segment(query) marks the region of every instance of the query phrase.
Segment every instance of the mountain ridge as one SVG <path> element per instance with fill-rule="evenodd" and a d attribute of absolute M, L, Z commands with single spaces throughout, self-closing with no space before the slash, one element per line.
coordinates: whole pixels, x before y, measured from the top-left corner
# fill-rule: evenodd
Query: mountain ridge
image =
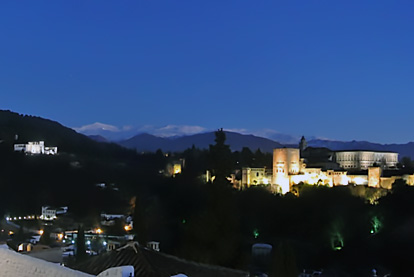
<path fill-rule="evenodd" d="M 149 134 L 144 133 L 136 135 L 130 139 L 118 142 L 122 146 L 135 149 L 138 151 L 148 151 L 153 152 L 159 149 L 164 151 L 179 152 L 192 147 L 193 145 L 199 148 L 207 149 L 210 144 L 214 144 L 214 132 L 207 132 L 200 134 L 170 138 L 164 138 Z M 406 156 L 414 160 L 414 142 L 410 142 L 403 144 L 383 144 L 366 141 L 345 141 L 318 139 L 313 139 L 308 142 L 308 146 L 315 147 L 325 147 L 334 151 L 353 150 L 382 151 L 398 152 L 401 158 Z M 248 147 L 253 151 L 257 149 L 266 152 L 272 152 L 274 148 L 289 147 L 298 147 L 298 144 L 282 144 L 269 139 L 253 135 L 246 135 L 233 132 L 225 131 L 227 136 L 226 143 L 230 145 L 232 151 L 240 151 L 242 147 Z"/>
<path fill-rule="evenodd" d="M 193 135 L 170 138 L 164 138 L 145 133 L 136 135 L 130 139 L 118 142 L 122 146 L 135 149 L 144 152 L 146 151 L 153 152 L 159 149 L 163 151 L 180 152 L 192 147 L 193 145 L 198 148 L 204 149 L 208 149 L 209 145 L 214 143 L 214 139 L 215 137 L 214 132 L 207 132 Z M 254 151 L 260 148 L 261 151 L 268 152 L 272 152 L 274 148 L 278 148 L 283 147 L 283 145 L 272 140 L 252 135 L 245 135 L 234 132 L 225 131 L 226 135 L 226 144 L 230 145 L 231 151 L 240 151 L 243 147 L 247 147 Z"/>
<path fill-rule="evenodd" d="M 104 136 L 87 136 L 79 133 L 74 130 L 63 125 L 56 121 L 35 116 L 25 115 L 20 114 L 7 110 L 0 110 L 0 140 L 3 144 L 10 144 L 21 142 L 44 140 L 47 145 L 52 146 L 58 146 L 59 152 L 82 153 L 87 153 L 102 156 L 118 155 L 122 152 L 127 155 L 134 154 L 125 148 L 134 149 L 140 152 L 154 152 L 159 149 L 164 151 L 179 152 L 183 151 L 194 146 L 199 148 L 208 149 L 209 145 L 214 143 L 214 132 L 210 132 L 174 137 L 159 137 L 145 133 L 139 134 L 127 140 L 120 141 L 116 143 L 108 141 Z M 344 141 L 317 139 L 308 140 L 308 145 L 314 147 L 325 147 L 335 151 L 342 150 L 358 150 L 387 151 L 398 152 L 401 158 L 406 156 L 414 160 L 414 142 L 410 142 L 403 144 L 392 143 L 388 144 L 373 143 L 366 141 Z M 272 152 L 274 148 L 289 147 L 297 147 L 295 144 L 285 145 L 270 139 L 258 136 L 242 134 L 235 132 L 225 131 L 227 136 L 226 144 L 230 145 L 232 151 L 240 151 L 243 147 L 247 147 L 254 151 L 258 149 L 264 152 Z M 18 141 L 14 138 L 18 134 Z"/>

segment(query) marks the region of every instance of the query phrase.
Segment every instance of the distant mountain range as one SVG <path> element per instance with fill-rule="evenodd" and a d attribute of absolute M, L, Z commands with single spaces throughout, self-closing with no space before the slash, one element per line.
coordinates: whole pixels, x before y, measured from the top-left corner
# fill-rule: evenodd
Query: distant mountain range
<path fill-rule="evenodd" d="M 110 156 L 125 155 L 127 150 L 116 145 L 102 135 L 91 135 L 88 137 L 62 125 L 57 122 L 34 116 L 20 115 L 13 112 L 0 110 L 0 142 L 3 141 L 3 144 L 41 140 L 45 141 L 47 145 L 54 146 L 58 146 L 59 152 L 63 151 L 69 153 L 89 154 Z M 208 149 L 209 145 L 214 143 L 214 132 L 206 132 L 197 134 L 174 137 L 160 137 L 144 133 L 135 136 L 129 139 L 117 142 L 121 146 L 143 152 L 153 152 L 157 150 L 177 152 L 185 150 L 194 146 L 203 149 Z M 317 139 L 312 139 L 308 141 L 308 145 L 314 147 L 324 147 L 334 150 L 363 150 L 386 151 L 398 152 L 401 158 L 405 156 L 414 159 L 414 142 L 410 142 L 405 144 L 381 144 L 364 141 L 352 141 L 348 142 Z M 272 152 L 273 148 L 278 148 L 286 146 L 297 147 L 298 144 L 294 144 L 286 145 L 267 138 L 253 135 L 249 135 L 226 131 L 227 141 L 233 151 L 240 151 L 243 147 L 247 147 L 254 151 L 258 149 L 264 152 Z M 19 139 L 14 138 L 17 134 Z"/>
<path fill-rule="evenodd" d="M 140 152 L 145 151 L 155 151 L 159 149 L 163 151 L 169 151 L 176 152 L 183 151 L 194 146 L 201 149 L 208 149 L 210 144 L 214 144 L 215 135 L 213 131 L 205 133 L 187 136 L 168 138 L 157 137 L 149 134 L 140 134 L 124 141 L 118 142 L 122 146 L 135 149 Z M 230 145 L 231 150 L 236 151 L 240 151 L 243 147 L 247 147 L 254 151 L 260 148 L 261 151 L 266 152 L 272 152 L 274 148 L 278 148 L 283 147 L 283 145 L 272 140 L 252 135 L 245 135 L 233 132 L 226 131 L 226 144 Z"/>
<path fill-rule="evenodd" d="M 163 138 L 147 134 L 140 134 L 130 139 L 118 142 L 122 146 L 140 151 L 155 151 L 160 148 L 163 151 L 183 151 L 193 146 L 203 149 L 207 149 L 210 144 L 214 144 L 214 132 L 199 134 L 188 136 L 169 138 Z M 348 142 L 340 141 L 314 139 L 307 142 L 310 147 L 325 147 L 334 150 L 360 150 L 387 151 L 398 152 L 401 158 L 406 156 L 414 159 L 414 142 L 410 142 L 405 144 L 381 144 L 364 141 L 352 141 Z M 269 139 L 252 135 L 245 135 L 233 132 L 226 131 L 227 142 L 233 151 L 239 151 L 244 147 L 248 147 L 253 151 L 260 149 L 264 152 L 272 152 L 274 148 L 287 147 L 297 147 L 299 144 L 282 144 Z"/>
<path fill-rule="evenodd" d="M 95 123 L 73 128 L 76 132 L 89 136 L 100 136 L 104 138 L 108 141 L 116 142 L 126 140 L 140 134 L 149 134 L 157 137 L 168 138 L 175 138 L 216 131 L 213 129 L 209 129 L 201 126 L 193 125 L 174 125 L 172 124 L 159 127 L 151 125 L 137 126 L 118 126 L 97 122 Z M 296 142 L 300 140 L 300 136 L 281 133 L 275 130 L 271 129 L 245 130 L 247 129 L 228 129 L 226 128 L 223 130 L 241 134 L 251 134 L 256 136 L 266 138 L 284 144 L 296 144 Z M 315 139 L 315 137 L 309 137 L 309 139 Z"/>

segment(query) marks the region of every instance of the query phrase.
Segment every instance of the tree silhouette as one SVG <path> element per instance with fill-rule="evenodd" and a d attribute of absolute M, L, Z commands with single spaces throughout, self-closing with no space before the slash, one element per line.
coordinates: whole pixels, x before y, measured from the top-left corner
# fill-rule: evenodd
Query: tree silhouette
<path fill-rule="evenodd" d="M 212 173 L 215 178 L 214 182 L 218 184 L 220 183 L 229 184 L 226 178 L 230 175 L 232 168 L 232 164 L 231 151 L 229 145 L 225 145 L 226 136 L 224 130 L 220 129 L 214 133 L 216 137 L 215 139 L 216 145 L 210 145 L 209 149 L 210 161 L 210 166 Z"/>
<path fill-rule="evenodd" d="M 145 245 L 148 239 L 147 229 L 146 218 L 144 207 L 142 203 L 142 199 L 138 196 L 136 196 L 134 212 L 133 218 L 134 226 L 135 238 L 140 244 Z"/>
<path fill-rule="evenodd" d="M 85 261 L 87 253 L 86 255 L 85 239 L 84 228 L 82 224 L 80 224 L 78 230 L 76 244 L 76 262 L 80 262 Z"/>

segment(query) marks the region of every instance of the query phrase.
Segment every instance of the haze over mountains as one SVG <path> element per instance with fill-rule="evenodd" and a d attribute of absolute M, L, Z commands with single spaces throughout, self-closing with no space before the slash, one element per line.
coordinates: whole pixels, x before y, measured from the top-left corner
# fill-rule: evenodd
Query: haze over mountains
<path fill-rule="evenodd" d="M 169 125 L 159 128 L 152 126 L 146 126 L 138 128 L 128 127 L 124 127 L 120 128 L 115 126 L 99 123 L 95 123 L 74 129 L 87 135 L 96 141 L 105 142 L 113 141 L 127 148 L 135 149 L 140 152 L 153 151 L 160 149 L 164 151 L 183 151 L 193 146 L 200 148 L 208 148 L 210 144 L 214 144 L 214 131 L 199 126 L 173 125 Z M 226 130 L 227 142 L 233 151 L 240 151 L 242 147 L 248 147 L 253 151 L 259 149 L 265 152 L 271 152 L 274 148 L 286 146 L 296 148 L 301 137 L 287 134 L 282 134 L 270 129 L 256 131 L 254 135 L 250 134 L 246 129 L 240 130 Z M 334 150 L 362 150 L 391 151 L 400 153 L 400 158 L 406 156 L 414 159 L 414 142 L 410 142 L 405 144 L 382 144 L 363 141 L 344 141 L 320 139 L 310 136 L 305 138 L 308 140 L 308 146 L 315 147 L 324 147 Z M 134 136 L 131 135 L 135 132 Z"/>
<path fill-rule="evenodd" d="M 103 123 L 97 122 L 95 123 L 73 128 L 77 132 L 90 136 L 98 136 L 97 139 L 102 140 L 103 137 L 106 140 L 115 142 L 129 139 L 140 134 L 148 134 L 159 137 L 166 138 L 170 138 L 186 136 L 210 132 L 214 132 L 216 129 L 209 129 L 195 125 L 172 125 L 174 124 L 158 127 L 150 125 L 138 126 L 121 126 L 121 127 Z M 246 135 L 254 135 L 258 137 L 263 137 L 284 144 L 295 144 L 300 138 L 300 136 L 280 133 L 272 129 L 251 130 L 243 129 L 230 129 L 226 128 L 223 130 Z"/>

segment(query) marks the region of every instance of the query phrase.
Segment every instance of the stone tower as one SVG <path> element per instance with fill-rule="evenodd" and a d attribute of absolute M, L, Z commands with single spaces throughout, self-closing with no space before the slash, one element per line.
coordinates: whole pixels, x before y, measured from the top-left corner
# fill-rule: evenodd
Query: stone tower
<path fill-rule="evenodd" d="M 302 137 L 299 144 L 299 148 L 301 153 L 307 148 L 307 144 L 306 140 L 304 136 L 302 136 Z"/>

